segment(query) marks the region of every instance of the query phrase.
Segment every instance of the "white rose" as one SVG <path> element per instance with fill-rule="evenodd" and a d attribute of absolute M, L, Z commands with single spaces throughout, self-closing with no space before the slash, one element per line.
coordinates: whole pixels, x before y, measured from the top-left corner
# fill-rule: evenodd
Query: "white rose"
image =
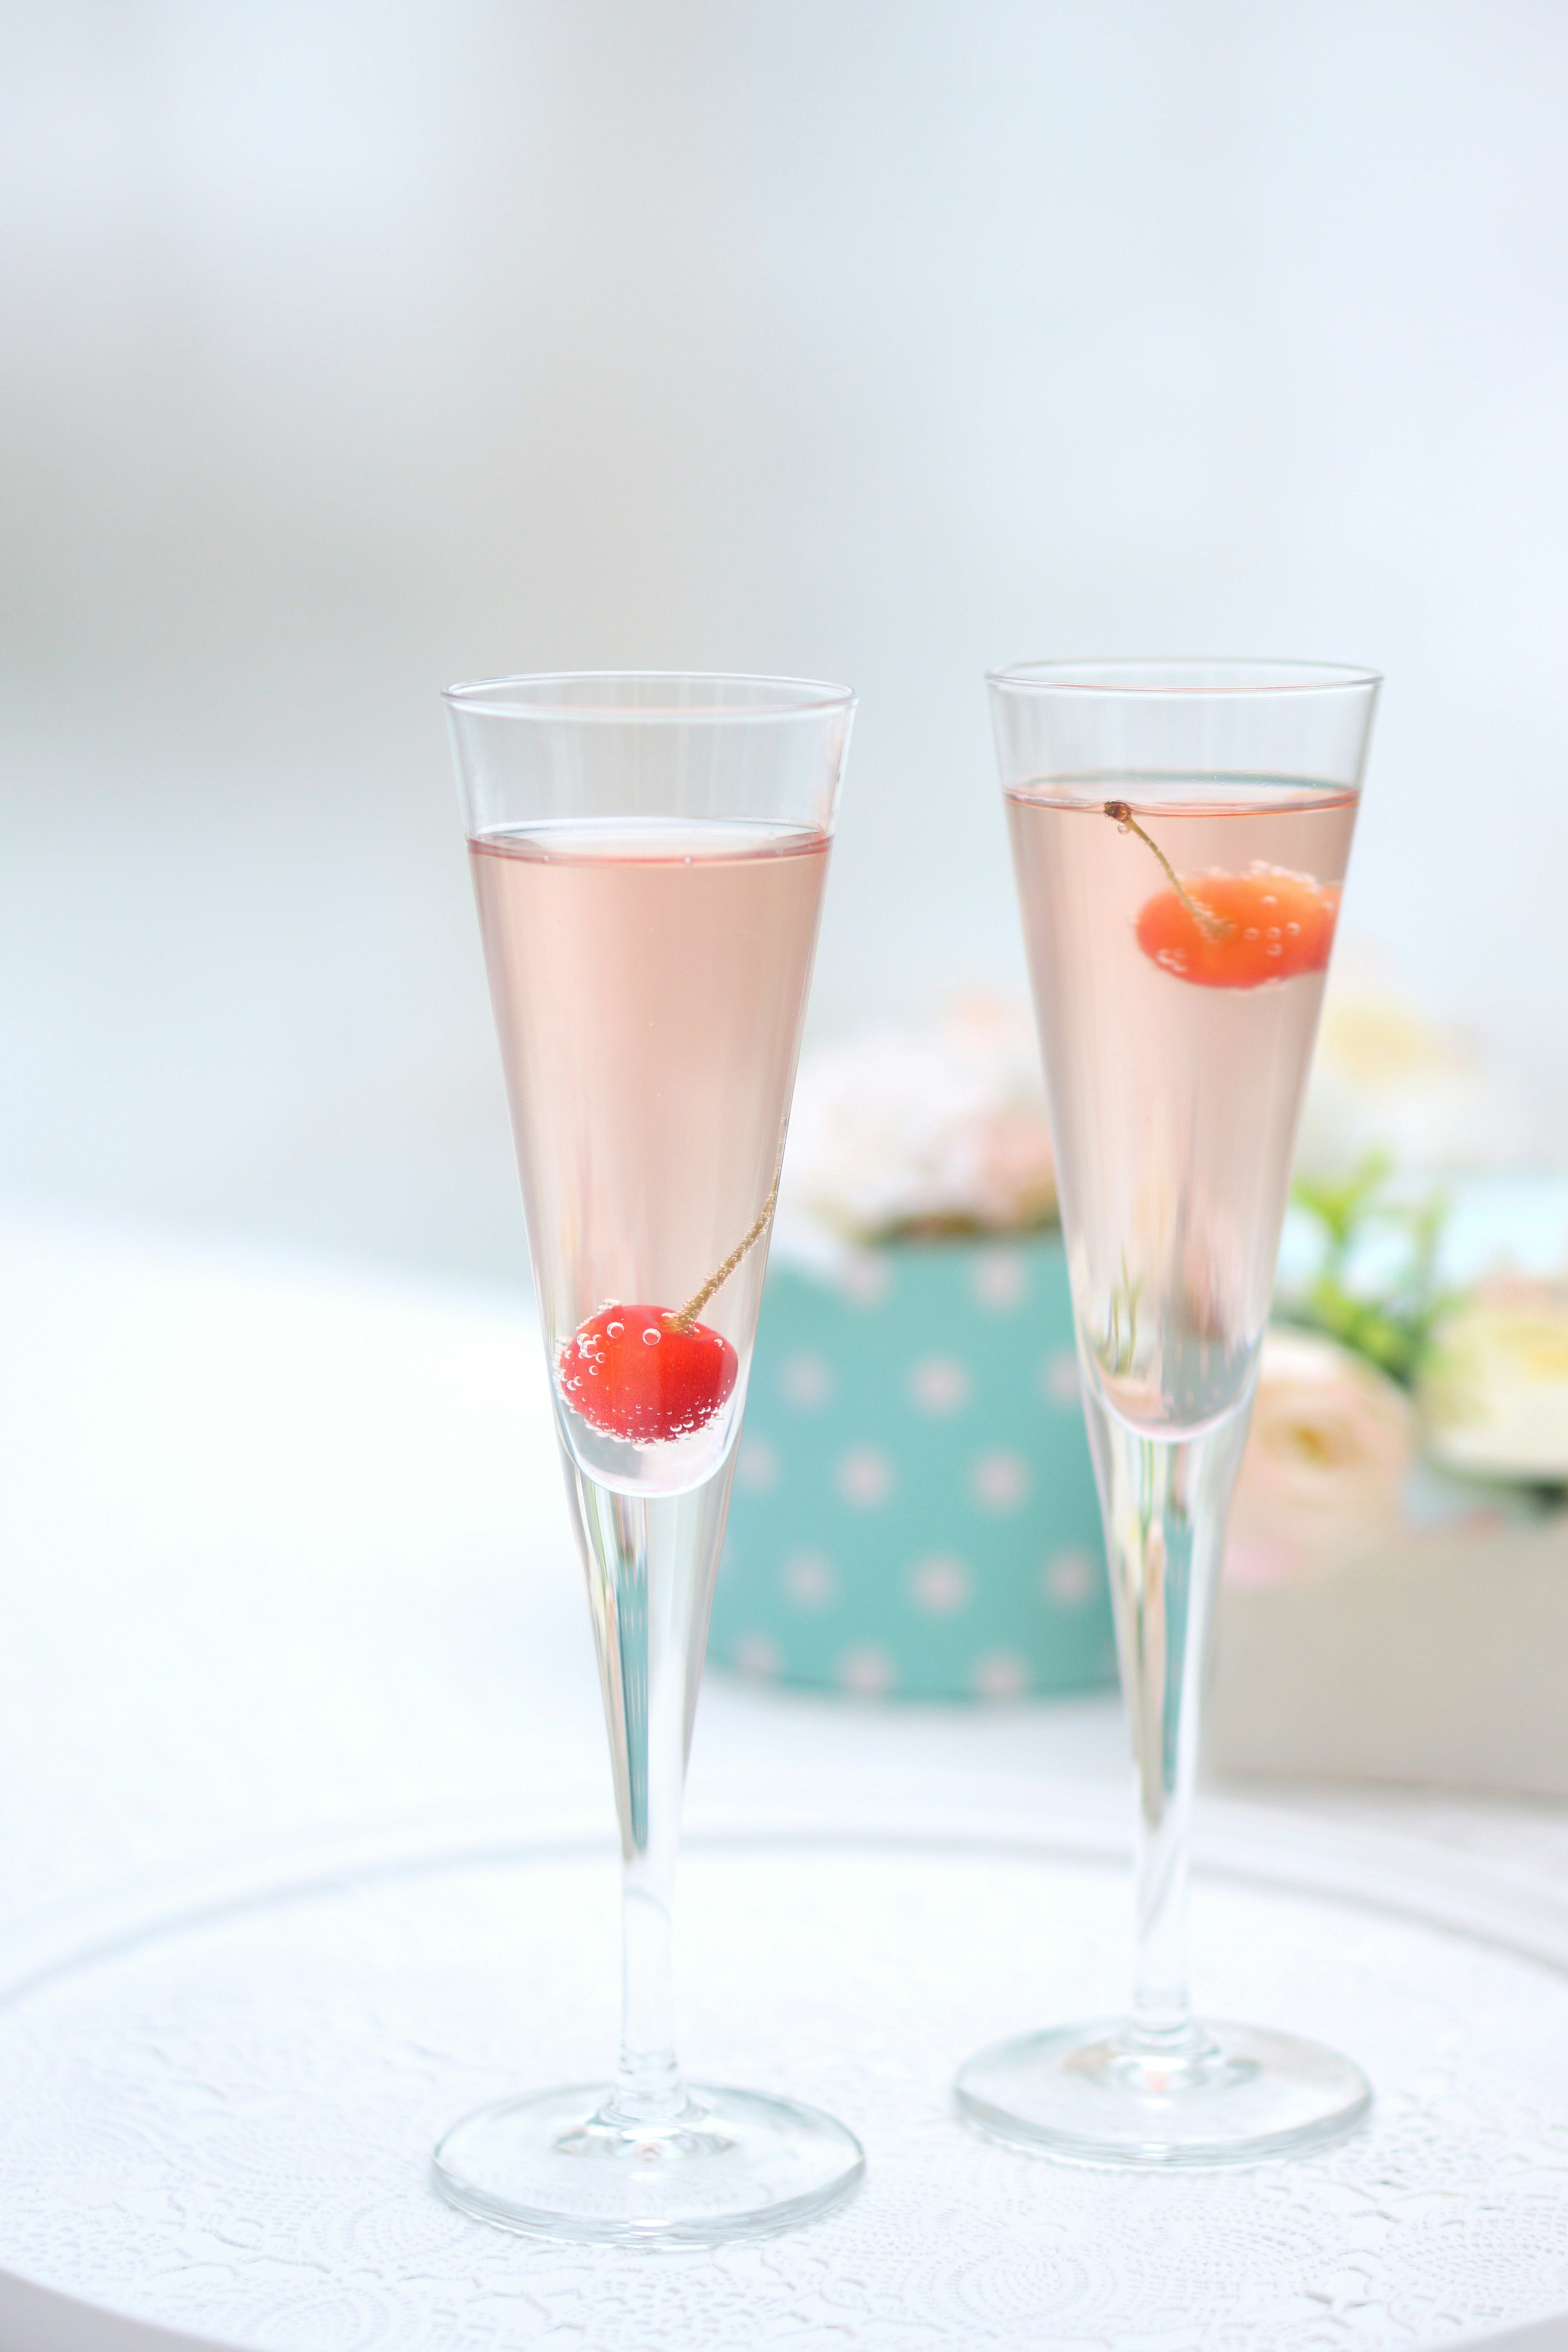
<path fill-rule="evenodd" d="M 1297 1166 L 1304 1171 L 1331 1178 L 1347 1173 L 1374 1150 L 1384 1150 L 1398 1164 L 1427 1168 L 1472 1163 L 1478 1158 L 1504 1159 L 1512 1146 L 1517 1120 L 1495 1075 L 1485 1070 L 1468 1039 L 1407 999 L 1364 957 L 1340 953 L 1329 982 L 1298 1144 Z"/>
<path fill-rule="evenodd" d="M 1250 1432 L 1233 1506 L 1226 1559 L 1227 1580 L 1253 1583 L 1297 1580 L 1320 1574 L 1405 1530 L 1404 1495 L 1417 1454 L 1418 1423 L 1412 1402 L 1402 1390 L 1362 1359 L 1317 1335 L 1275 1328 L 1266 1335 Z"/>
<path fill-rule="evenodd" d="M 1431 1454 L 1444 1465 L 1469 1475 L 1536 1482 L 1568 1482 L 1568 1284 L 1501 1276 L 1480 1286 L 1446 1318 L 1436 1334 L 1433 1355 L 1421 1384 L 1421 1401 Z"/>
<path fill-rule="evenodd" d="M 1026 1012 L 1001 999 L 962 999 L 928 1032 L 879 1031 L 815 1053 L 802 1062 L 781 1192 L 781 1224 L 816 1223 L 840 1236 L 861 1240 L 918 1223 L 1014 1231 L 1039 1223 L 1055 1210 L 1055 1176 L 1033 1024 Z"/>

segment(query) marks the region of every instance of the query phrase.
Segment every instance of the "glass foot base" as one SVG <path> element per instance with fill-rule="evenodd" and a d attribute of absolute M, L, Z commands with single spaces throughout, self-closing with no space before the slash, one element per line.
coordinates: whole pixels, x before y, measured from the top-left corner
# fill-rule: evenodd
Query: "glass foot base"
<path fill-rule="evenodd" d="M 1238 2024 L 1199 2024 L 1168 2052 L 1135 2042 L 1128 2025 L 1104 2021 L 1031 2035 L 989 2048 L 969 2062 L 959 2075 L 955 2092 L 961 2113 L 989 2137 L 1022 2148 L 1088 2163 L 1161 2168 L 1250 2163 L 1324 2145 L 1348 2133 L 1368 2113 L 1373 2093 L 1359 2069 L 1325 2048 L 1293 2037 Z"/>
<path fill-rule="evenodd" d="M 434 2155 L 435 2183 L 451 2203 L 475 2218 L 525 2234 L 579 2242 L 711 2245 L 735 2238 L 774 2234 L 823 2211 L 855 2185 L 864 2170 L 864 2153 L 852 2133 L 811 2107 L 740 2091 L 692 2085 L 685 2111 L 670 2124 L 628 2126 L 614 2119 L 610 2085 L 560 2090 L 491 2105 L 458 2123 L 440 2143 Z"/>

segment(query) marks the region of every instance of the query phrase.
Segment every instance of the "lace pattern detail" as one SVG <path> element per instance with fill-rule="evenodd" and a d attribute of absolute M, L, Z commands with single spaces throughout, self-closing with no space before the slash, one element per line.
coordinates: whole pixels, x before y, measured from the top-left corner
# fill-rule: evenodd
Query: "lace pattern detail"
<path fill-rule="evenodd" d="M 953 2120 L 948 2089 L 960 2059 L 996 2035 L 1103 2009 L 1126 1969 L 1126 1889 L 1119 1870 L 1016 1853 L 802 1843 L 691 1854 L 681 1888 L 686 2048 L 695 2072 L 820 2103 L 862 2135 L 869 2176 L 851 2205 L 795 2236 L 715 2252 L 636 2255 L 513 2240 L 451 2213 L 427 2185 L 428 2148 L 457 2115 L 508 2090 L 603 2074 L 616 2020 L 616 1879 L 607 1858 L 558 1854 L 406 1870 L 172 1928 L 88 1960 L 0 2007 L 1 2183 L 8 2268 L 107 2307 L 261 2352 L 1381 2352 L 1568 2311 L 1568 1975 L 1490 1942 L 1316 1893 L 1211 1882 L 1194 1898 L 1201 1994 L 1211 2010 L 1316 2034 L 1359 2058 L 1379 2093 L 1371 2127 L 1333 2152 L 1258 2170 L 1164 2179 L 1062 2167 L 989 2147 Z"/>

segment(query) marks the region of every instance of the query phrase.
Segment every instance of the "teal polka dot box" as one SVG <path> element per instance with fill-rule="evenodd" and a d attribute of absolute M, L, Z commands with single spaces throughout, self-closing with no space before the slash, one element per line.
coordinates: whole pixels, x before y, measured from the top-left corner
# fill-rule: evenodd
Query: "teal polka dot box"
<path fill-rule="evenodd" d="M 927 1233 L 802 1251 L 781 1231 L 766 1280 L 721 1574 L 715 1589 L 709 1655 L 713 1667 L 868 1697 L 994 1702 L 1115 1685 L 1117 1672 L 1098 1502 L 1082 1417 L 1065 1256 L 1058 1232 L 1039 1229 L 1037 1186 L 1024 1202 L 1036 1231 L 956 1231 L 977 1180 L 963 1167 L 917 1198 Z M 862 1126 L 874 1096 L 861 1047 L 840 1053 L 841 1084 L 804 1069 L 785 1176 L 795 1206 L 821 1161 L 822 1102 L 851 1097 Z M 931 1072 L 917 1067 L 910 1076 L 929 1128 Z M 887 1154 L 898 1171 L 912 1156 L 902 1133 Z M 1020 1083 L 1037 1086 L 1031 1029 Z M 862 1212 L 863 1225 L 886 1213 L 880 1199 Z"/>

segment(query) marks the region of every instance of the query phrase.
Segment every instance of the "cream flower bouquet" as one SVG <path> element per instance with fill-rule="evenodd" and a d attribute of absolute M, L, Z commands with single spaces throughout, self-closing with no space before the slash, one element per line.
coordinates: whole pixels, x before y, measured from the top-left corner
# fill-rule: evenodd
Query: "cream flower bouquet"
<path fill-rule="evenodd" d="M 1472 1144 L 1480 1110 L 1473 1069 L 1400 1007 L 1393 1053 L 1370 1054 L 1371 1015 L 1342 1024 L 1367 1064 L 1360 1093 L 1336 1064 L 1331 1017 L 1305 1141 L 1321 1151 L 1337 1110 L 1342 1167 L 1347 1138 L 1367 1152 L 1353 1173 L 1300 1181 L 1274 1327 L 1266 1341 L 1249 1442 L 1237 1487 L 1218 1609 L 1208 1725 L 1208 1760 L 1221 1770 L 1370 1778 L 1568 1795 L 1568 1729 L 1557 1659 L 1568 1637 L 1568 1281 L 1526 1266 L 1561 1261 L 1568 1236 L 1568 1194 L 1542 1179 L 1413 1176 L 1397 1166 L 1402 1071 L 1433 1079 L 1465 1144 Z M 1430 1160 L 1443 1157 L 1443 1105 L 1427 1096 L 1407 1124 Z"/>
<path fill-rule="evenodd" d="M 1555 1504 L 1568 1475 L 1568 1284 L 1550 1272 L 1568 1256 L 1568 1193 L 1558 1234 L 1517 1250 L 1532 1192 L 1511 1180 L 1499 1196 L 1441 1171 L 1473 1155 L 1478 1133 L 1507 1145 L 1506 1123 L 1473 1056 L 1354 967 L 1331 988 L 1303 1128 L 1298 1189 L 1233 1517 L 1219 1607 L 1207 1751 L 1220 1769 L 1352 1774 L 1568 1791 L 1568 1742 L 1551 1662 L 1568 1641 L 1568 1528 Z M 1116 1681 L 1098 1513 L 1083 1431 L 1049 1137 L 1032 1021 L 1023 1005 L 975 995 L 921 1028 L 886 1029 L 816 1051 L 802 1065 L 713 1635 L 715 1663 L 858 1696 L 1001 1700 Z"/>

